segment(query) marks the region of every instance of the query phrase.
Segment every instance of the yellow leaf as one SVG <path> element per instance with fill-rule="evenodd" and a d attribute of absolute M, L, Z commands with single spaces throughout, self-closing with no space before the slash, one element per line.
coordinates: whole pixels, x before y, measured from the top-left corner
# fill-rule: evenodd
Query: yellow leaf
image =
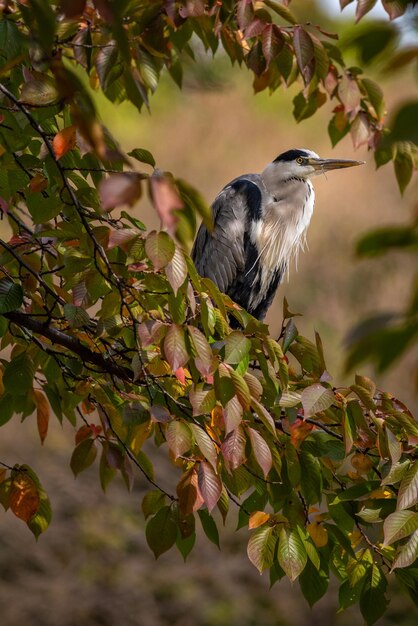
<path fill-rule="evenodd" d="M 260 526 L 266 522 L 267 522 L 271 515 L 262 511 L 256 511 L 252 513 L 251 513 L 249 521 L 249 529 L 254 529 Z"/>
<path fill-rule="evenodd" d="M 320 548 L 324 546 L 328 543 L 328 533 L 326 529 L 320 524 L 315 522 L 308 524 L 306 528 L 316 547 Z"/>
<path fill-rule="evenodd" d="M 364 454 L 360 453 L 355 453 L 351 459 L 351 465 L 356 469 L 358 473 L 363 474 L 367 474 L 372 467 L 372 462 L 369 457 Z"/>

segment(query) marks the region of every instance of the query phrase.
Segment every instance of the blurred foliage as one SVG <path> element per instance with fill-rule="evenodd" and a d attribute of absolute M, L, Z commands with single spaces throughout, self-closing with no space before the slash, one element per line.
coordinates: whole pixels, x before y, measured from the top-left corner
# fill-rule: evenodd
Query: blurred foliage
<path fill-rule="evenodd" d="M 340 609 L 358 603 L 366 623 L 373 624 L 387 609 L 387 574 L 392 571 L 417 604 L 418 598 L 417 423 L 407 407 L 364 376 L 356 376 L 351 386 L 332 386 L 319 335 L 313 341 L 301 336 L 285 301 L 279 340 L 271 338 L 266 327 L 217 290 L 211 281 L 201 278 L 180 246 L 194 238 L 196 213 L 211 227 L 211 213 L 201 196 L 190 184 L 156 168 L 151 175 L 133 168 L 135 162 L 155 168 L 154 156 L 142 147 L 125 154 L 100 121 L 89 89 L 100 89 L 111 102 L 131 101 L 139 111 L 147 107 L 164 68 L 181 88 L 183 57 L 194 58 L 197 39 L 214 54 L 221 45 L 232 61 L 245 65 L 253 72 L 255 92 L 298 82 L 302 89 L 293 102 L 297 121 L 310 117 L 329 98 L 336 100 L 329 133 L 334 144 L 350 131 L 355 146 L 366 144 L 378 154 L 384 141 L 402 189 L 408 184 L 417 153 L 405 125 L 414 110 L 399 111 L 390 134 L 383 129 L 384 102 L 380 86 L 355 67 L 346 67 L 335 36 L 316 26 L 298 24 L 286 2 L 214 2 L 60 1 L 2 2 L 1 41 L 1 210 L 12 232 L 8 241 L 1 240 L 0 311 L 1 348 L 9 350 L 0 363 L 1 423 L 36 412 L 40 441 L 46 440 L 51 415 L 74 426 L 76 443 L 69 464 L 76 477 L 96 462 L 104 491 L 118 473 L 131 490 L 136 472 L 151 486 L 142 503 L 148 544 L 156 558 L 175 546 L 185 558 L 194 547 L 197 521 L 210 541 L 219 546 L 219 521 L 227 518 L 231 502 L 240 508 L 238 527 L 249 527 L 248 558 L 260 572 L 269 570 L 272 584 L 285 576 L 298 582 L 310 606 L 326 593 L 331 572 L 340 581 Z M 38 536 L 50 523 L 51 506 L 35 472 L 29 466 L 1 462 L 0 500 Z M 144 225 L 126 210 L 140 200 L 146 190 L 166 231 L 147 233 Z M 174 467 L 171 486 L 163 487 L 155 478 L 153 465 L 146 451 L 152 443 L 166 451 Z M 373 252 L 386 241 L 415 243 L 414 235 L 370 235 L 361 249 Z M 383 2 L 392 19 L 410 3 Z M 358 19 L 375 3 L 358 2 Z M 408 329 L 402 336 L 405 345 L 414 338 Z M 230 330 L 231 317 L 238 321 L 241 330 Z"/>
<path fill-rule="evenodd" d="M 412 279 L 410 301 L 405 311 L 393 311 L 375 316 L 361 322 L 348 336 L 349 354 L 347 360 L 347 368 L 351 369 L 363 361 L 372 361 L 377 367 L 378 371 L 383 371 L 389 367 L 409 349 L 416 348 L 418 332 L 418 273 Z M 409 67 L 413 69 L 417 87 L 418 79 L 418 45 L 400 46 L 400 32 L 395 23 L 369 22 L 358 27 L 354 27 L 346 34 L 342 43 L 342 49 L 346 51 L 356 51 L 361 63 L 378 70 L 386 79 Z M 418 125 L 418 89 L 416 89 L 416 98 L 401 104 L 397 110 L 392 112 L 375 151 L 375 161 L 378 168 L 392 160 L 399 188 L 402 194 L 410 181 L 417 163 Z M 412 262 L 416 257 L 417 251 L 417 216 L 404 226 L 390 226 L 368 233 L 358 242 L 357 253 L 360 257 L 380 255 L 396 250 L 411 255 Z M 361 4 L 369 10 L 376 2 L 362 3 L 358 2 L 358 8 Z M 411 24 L 418 35 L 418 22 L 413 23 L 411 15 Z M 418 363 L 415 375 L 418 390 Z M 388 11 L 390 3 L 383 3 Z"/>

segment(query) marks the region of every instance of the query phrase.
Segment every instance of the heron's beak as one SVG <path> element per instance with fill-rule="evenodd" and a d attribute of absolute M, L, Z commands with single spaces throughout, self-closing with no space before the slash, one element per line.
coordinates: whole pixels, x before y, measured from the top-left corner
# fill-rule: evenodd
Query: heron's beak
<path fill-rule="evenodd" d="M 361 165 L 365 163 L 365 161 L 346 160 L 338 159 L 330 159 L 310 158 L 309 163 L 316 171 L 321 172 L 337 169 L 346 168 Z"/>

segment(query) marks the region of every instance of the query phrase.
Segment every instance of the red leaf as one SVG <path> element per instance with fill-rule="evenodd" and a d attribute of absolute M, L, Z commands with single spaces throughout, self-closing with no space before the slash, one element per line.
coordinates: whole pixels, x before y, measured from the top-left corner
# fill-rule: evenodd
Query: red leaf
<path fill-rule="evenodd" d="M 75 147 L 76 143 L 76 127 L 77 126 L 73 125 L 65 128 L 61 131 L 56 134 L 52 142 L 55 155 L 57 159 L 59 159 Z"/>
<path fill-rule="evenodd" d="M 254 10 L 252 4 L 252 0 L 239 0 L 237 4 L 237 9 L 236 9 L 238 25 L 243 32 L 251 21 L 254 15 Z"/>
<path fill-rule="evenodd" d="M 248 25 L 245 29 L 245 39 L 256 37 L 262 33 L 267 23 L 256 16 Z"/>
<path fill-rule="evenodd" d="M 272 457 L 269 446 L 260 433 L 252 428 L 248 428 L 248 431 L 255 459 L 262 470 L 265 478 L 267 476 L 272 466 Z"/>
<path fill-rule="evenodd" d="M 149 180 L 150 195 L 155 209 L 161 221 L 162 226 L 166 228 L 169 232 L 173 232 L 177 219 L 174 211 L 183 208 L 183 203 L 172 181 L 157 170 L 156 170 Z"/>
<path fill-rule="evenodd" d="M 90 426 L 86 424 L 86 425 L 81 426 L 77 431 L 75 437 L 75 442 L 77 446 L 81 441 L 83 441 L 91 437 L 92 437 L 92 431 Z"/>
<path fill-rule="evenodd" d="M 272 62 L 279 53 L 282 48 L 284 44 L 284 39 L 279 28 L 276 24 L 268 24 L 264 29 L 262 35 L 262 46 L 263 54 L 265 58 L 268 66 Z"/>
<path fill-rule="evenodd" d="M 296 57 L 301 74 L 304 78 L 305 84 L 309 83 L 313 72 L 314 48 L 312 40 L 308 32 L 298 25 L 294 29 L 294 46 Z"/>
<path fill-rule="evenodd" d="M 164 352 L 166 359 L 169 363 L 173 371 L 174 372 L 188 363 L 189 357 L 185 343 L 184 331 L 180 325 L 172 324 L 170 327 L 164 340 Z"/>
<path fill-rule="evenodd" d="M 111 175 L 106 179 L 102 181 L 99 187 L 99 192 L 102 209 L 105 211 L 109 211 L 118 206 L 127 204 L 131 206 L 140 198 L 142 190 L 141 183 L 143 175 L 132 172 L 125 172 Z"/>
<path fill-rule="evenodd" d="M 221 449 L 226 465 L 230 470 L 234 470 L 244 463 L 245 459 L 245 449 L 246 437 L 240 425 L 233 431 L 229 433 L 221 445 Z"/>
<path fill-rule="evenodd" d="M 209 512 L 213 510 L 217 503 L 222 493 L 222 483 L 219 477 L 215 472 L 212 466 L 206 462 L 202 462 L 199 464 L 198 477 L 198 484 L 200 492 L 207 507 Z"/>
<path fill-rule="evenodd" d="M 362 17 L 368 13 L 375 5 L 377 1 L 378 0 L 358 0 L 356 10 L 356 22 L 360 21 Z"/>
<path fill-rule="evenodd" d="M 63 13 L 66 18 L 71 19 L 78 18 L 83 14 L 86 4 L 86 0 L 61 0 L 60 5 L 60 12 Z"/>

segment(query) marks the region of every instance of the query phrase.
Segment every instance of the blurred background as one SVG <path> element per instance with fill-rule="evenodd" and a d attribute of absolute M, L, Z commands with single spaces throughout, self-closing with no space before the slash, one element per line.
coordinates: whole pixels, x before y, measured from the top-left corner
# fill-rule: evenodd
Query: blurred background
<path fill-rule="evenodd" d="M 336 583 L 311 612 L 296 583 L 280 582 L 270 590 L 267 573 L 260 577 L 246 557 L 247 530 L 234 533 L 235 512 L 221 535 L 222 553 L 201 535 L 186 564 L 174 549 L 156 562 L 145 543 L 144 522 L 140 505 L 145 486 L 139 478 L 131 495 L 119 481 L 111 485 L 105 495 L 100 490 L 96 465 L 73 480 L 69 466 L 74 434 L 72 427 L 52 422 L 44 447 L 40 447 L 35 419 L 27 418 L 22 425 L 13 419 L 0 431 L 0 458 L 9 464 L 27 463 L 35 468 L 53 502 L 53 522 L 37 544 L 22 522 L 10 514 L 0 513 L 0 601 L 2 626 L 108 626 L 116 624 L 123 626 L 306 626 L 342 626 L 363 622 L 356 608 L 339 615 Z M 299 89 L 294 86 L 271 95 L 264 93 L 253 95 L 249 71 L 233 67 L 220 55 L 214 60 L 197 50 L 200 61 L 186 71 L 182 92 L 165 76 L 151 101 L 151 112 L 140 115 L 128 103 L 116 108 L 100 96 L 97 103 L 104 122 L 126 151 L 140 146 L 153 152 L 158 167 L 188 181 L 200 190 L 209 204 L 228 181 L 244 172 L 258 172 L 281 152 L 291 148 L 310 148 L 322 156 L 363 159 L 368 163 L 359 169 L 331 172 L 315 179 L 316 205 L 308 236 L 309 250 L 300 256 L 298 270 L 291 268 L 290 279 L 281 286 L 267 318 L 273 337 L 280 331 L 283 296 L 287 298 L 291 309 L 304 315 L 296 320 L 300 332 L 311 339 L 317 329 L 323 340 L 328 370 L 339 384 L 350 379 L 343 373 L 344 354 L 343 341 L 349 329 L 369 313 L 402 308 L 408 299 L 412 275 L 411 260 L 396 252 L 375 260 L 356 260 L 354 253 L 355 241 L 370 228 L 406 222 L 416 209 L 417 187 L 413 182 L 401 199 L 391 164 L 376 171 L 372 155 L 364 148 L 354 152 L 349 136 L 333 150 L 326 130 L 333 104 L 325 104 L 314 117 L 297 125 L 292 116 L 292 100 Z M 353 30 L 353 17 L 347 11 L 340 18 L 338 0 L 320 2 L 293 0 L 291 9 L 304 21 L 319 23 L 329 30 L 337 29 L 349 43 Z M 372 375 L 380 386 L 398 396 L 414 410 L 417 404 L 411 367 L 417 356 L 411 351 L 384 376 L 377 375 L 365 365 L 359 372 Z M 389 78 L 379 72 L 379 64 L 367 70 L 384 88 L 389 111 L 413 96 L 417 86 L 411 73 L 403 72 Z M 418 615 L 410 599 L 394 586 L 389 611 L 377 624 L 416 625 Z M 145 198 L 134 211 L 150 228 L 158 228 L 158 221 Z M 403 43 L 411 43 L 410 15 L 403 20 Z M 170 471 L 170 466 L 156 456 L 157 477 Z M 388 19 L 379 7 L 370 14 L 372 19 Z"/>

